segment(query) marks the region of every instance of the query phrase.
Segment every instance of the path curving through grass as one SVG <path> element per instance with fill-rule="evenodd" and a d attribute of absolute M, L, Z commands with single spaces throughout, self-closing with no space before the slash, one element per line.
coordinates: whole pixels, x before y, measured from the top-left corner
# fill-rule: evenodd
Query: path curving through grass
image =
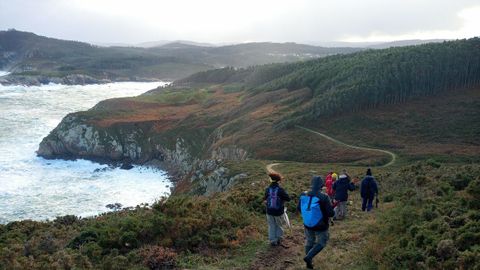
<path fill-rule="evenodd" d="M 296 127 L 315 134 L 320 136 L 326 139 L 338 144 L 349 148 L 363 150 L 380 152 L 389 155 L 391 158 L 390 162 L 387 163 L 379 167 L 387 167 L 392 165 L 396 162 L 397 158 L 396 154 L 390 151 L 376 148 L 358 146 L 352 145 L 342 142 L 327 135 L 311 129 L 297 125 Z"/>
<path fill-rule="evenodd" d="M 266 165 L 266 167 L 267 173 L 276 172 L 273 168 L 273 167 L 278 165 L 281 163 L 273 163 Z"/>
<path fill-rule="evenodd" d="M 368 229 L 376 223 L 376 215 L 367 215 L 360 210 L 361 200 L 358 193 L 354 193 L 351 198 L 351 202 L 349 218 L 340 222 L 335 222 L 330 231 L 331 238 L 327 247 L 315 261 L 322 269 L 348 269 L 355 268 L 358 258 L 348 259 L 352 257 L 351 254 L 356 254 L 367 245 L 366 238 L 363 236 L 369 233 Z M 278 247 L 269 248 L 265 251 L 258 253 L 248 269 L 282 269 L 291 270 L 304 268 L 303 255 L 303 245 L 304 239 L 303 228 L 303 224 L 300 220 L 293 217 L 291 230 L 284 236 L 283 245 Z M 397 155 L 390 151 L 381 149 L 351 145 L 340 141 L 322 133 L 300 126 L 296 127 L 315 134 L 342 146 L 355 149 L 380 152 L 388 155 L 392 158 L 389 162 L 379 167 L 387 167 L 393 165 L 397 159 Z M 267 164 L 266 167 L 267 173 L 273 172 L 277 172 L 274 167 L 283 164 L 279 162 Z"/>

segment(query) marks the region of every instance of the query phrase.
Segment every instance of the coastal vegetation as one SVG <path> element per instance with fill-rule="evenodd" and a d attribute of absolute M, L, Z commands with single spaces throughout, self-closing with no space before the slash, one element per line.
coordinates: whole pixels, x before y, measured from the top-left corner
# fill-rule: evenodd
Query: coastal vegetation
<path fill-rule="evenodd" d="M 19 268 L 41 269 L 45 268 L 72 269 L 78 268 L 131 269 L 159 269 L 167 267 L 212 268 L 249 267 L 259 255 L 267 252 L 266 229 L 262 199 L 263 188 L 268 184 L 264 169 L 265 161 L 248 161 L 237 163 L 224 164 L 232 169 L 246 172 L 249 176 L 227 192 L 219 193 L 209 197 L 177 195 L 161 200 L 150 206 L 143 205 L 133 209 L 120 211 L 89 218 L 66 216 L 47 222 L 23 221 L 0 225 L 0 264 L 6 269 Z M 361 269 L 389 268 L 393 266 L 397 269 L 421 268 L 426 269 L 455 269 L 459 267 L 472 270 L 479 265 L 478 197 L 480 182 L 478 165 L 468 165 L 423 161 L 404 166 L 373 170 L 381 185 L 380 208 L 375 210 L 374 219 L 365 224 L 365 214 L 352 209 L 351 217 L 345 224 L 337 223 L 331 229 L 332 241 L 317 263 L 326 269 L 338 269 L 354 263 Z M 293 213 L 298 195 L 309 186 L 309 179 L 314 173 L 323 175 L 329 170 L 340 170 L 341 166 L 334 164 L 286 163 L 275 167 L 285 175 L 284 187 L 295 197 L 294 202 L 288 204 L 289 213 Z M 290 247 L 289 256 L 278 261 L 275 265 L 284 265 L 284 260 L 291 260 L 291 269 L 303 264 L 295 253 L 301 251 L 301 245 Z M 362 175 L 363 167 L 346 167 L 352 175 Z M 295 228 L 300 229 L 301 222 L 296 215 L 290 215 Z M 351 207 L 360 207 L 356 191 L 353 196 L 354 203 Z M 351 237 L 360 237 L 363 241 L 358 242 Z M 363 229 L 361 236 L 354 230 Z M 295 236 L 291 231 L 286 237 Z"/>
<path fill-rule="evenodd" d="M 47 222 L 21 221 L 0 225 L 0 265 L 5 268 L 112 269 L 160 269 L 169 267 L 218 269 L 229 268 L 260 268 L 264 266 L 294 269 L 301 265 L 302 240 L 300 219 L 292 214 L 293 229 L 285 236 L 290 245 L 281 259 L 269 260 L 269 254 L 283 251 L 267 247 L 263 192 L 268 183 L 265 167 L 271 163 L 278 163 L 274 169 L 286 176 L 282 184 L 295 199 L 286 206 L 293 214 L 299 193 L 309 188 L 311 177 L 346 168 L 352 176 L 362 177 L 367 166 L 371 166 L 380 185 L 380 206 L 372 213 L 360 213 L 358 192 L 353 192 L 350 218 L 331 227 L 331 241 L 317 263 L 325 269 L 474 269 L 480 267 L 479 197 L 480 191 L 479 138 L 480 38 L 362 52 L 288 64 L 273 64 L 243 68 L 225 68 L 197 73 L 166 88 L 155 89 L 137 97 L 106 100 L 87 111 L 70 114 L 42 143 L 39 152 L 51 158 L 65 154 L 87 158 L 118 158 L 141 164 L 156 160 L 186 168 L 171 197 L 159 199 L 156 203 L 85 218 L 66 216 Z M 347 147 L 296 127 L 300 125 L 319 131 L 348 144 L 388 150 L 396 154 L 398 159 L 387 167 L 377 166 L 389 163 L 390 157 L 378 152 Z M 113 153 L 108 151 L 113 141 L 128 150 Z M 207 195 L 202 185 L 217 184 L 221 186 Z M 213 168 L 202 171 L 212 160 Z"/>
<path fill-rule="evenodd" d="M 480 82 L 480 38 L 474 38 L 467 40 L 463 40 L 416 46 L 391 48 L 383 50 L 373 50 L 346 55 L 341 55 L 292 64 L 268 65 L 236 70 L 229 68 L 198 73 L 188 78 L 179 81 L 180 84 L 189 82 L 200 83 L 244 83 L 246 90 L 252 94 L 281 89 L 287 89 L 291 91 L 307 88 L 312 91 L 312 97 L 303 109 L 294 112 L 281 120 L 279 126 L 287 126 L 304 121 L 312 121 L 347 112 L 357 112 L 382 106 L 404 103 L 415 98 L 425 96 L 434 96 L 446 91 L 453 91 L 477 86 Z"/>

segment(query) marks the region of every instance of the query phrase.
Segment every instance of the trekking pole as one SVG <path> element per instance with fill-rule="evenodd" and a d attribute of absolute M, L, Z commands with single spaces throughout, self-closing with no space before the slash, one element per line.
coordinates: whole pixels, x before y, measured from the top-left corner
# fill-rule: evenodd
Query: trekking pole
<path fill-rule="evenodd" d="M 284 221 L 287 226 L 288 227 L 290 232 L 292 231 L 292 228 L 290 220 L 287 213 L 287 207 L 285 207 L 284 210 Z"/>
<path fill-rule="evenodd" d="M 378 193 L 376 197 L 376 208 L 378 208 L 379 201 L 378 197 Z"/>

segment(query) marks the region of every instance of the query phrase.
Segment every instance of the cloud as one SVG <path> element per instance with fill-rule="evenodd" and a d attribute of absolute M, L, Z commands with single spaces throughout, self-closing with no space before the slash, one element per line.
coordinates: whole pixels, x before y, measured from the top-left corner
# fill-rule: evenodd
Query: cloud
<path fill-rule="evenodd" d="M 135 43 L 153 40 L 166 40 L 185 39 L 206 42 L 279 41 L 314 42 L 340 40 L 360 40 L 365 41 L 379 39 L 393 40 L 405 37 L 424 38 L 459 38 L 479 35 L 479 22 L 474 18 L 480 18 L 480 6 L 477 1 L 467 0 L 446 1 L 442 0 L 365 0 L 361 1 L 355 0 L 248 0 L 238 1 L 216 0 L 191 1 L 185 0 L 166 1 L 144 0 L 129 1 L 121 0 L 72 0 L 68 1 L 52 0 L 0 0 L 0 29 L 15 28 L 55 37 L 96 42 L 120 42 Z"/>

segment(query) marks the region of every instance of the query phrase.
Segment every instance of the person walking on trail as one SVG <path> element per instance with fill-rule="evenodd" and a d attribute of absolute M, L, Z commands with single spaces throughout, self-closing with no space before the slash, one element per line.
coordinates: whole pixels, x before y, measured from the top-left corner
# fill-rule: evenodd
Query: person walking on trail
<path fill-rule="evenodd" d="M 337 174 L 333 172 L 330 172 L 326 177 L 325 181 L 326 191 L 326 192 L 327 193 L 332 203 L 334 199 L 334 195 L 333 184 L 336 180 L 337 178 Z"/>
<path fill-rule="evenodd" d="M 280 187 L 279 183 L 282 179 L 281 175 L 277 173 L 272 172 L 268 174 L 270 178 L 271 183 L 267 189 L 266 187 L 265 193 L 264 200 L 266 200 L 266 210 L 268 226 L 269 241 L 272 246 L 276 246 L 280 245 L 283 234 L 283 230 L 282 226 L 285 219 L 283 218 L 284 212 L 284 202 L 290 201 L 290 198 L 286 191 L 281 187 Z"/>
<path fill-rule="evenodd" d="M 355 185 L 351 182 L 350 177 L 347 173 L 345 169 L 344 169 L 338 179 L 333 185 L 333 189 L 335 193 L 334 197 L 337 204 L 335 208 L 335 215 L 334 220 L 340 220 L 345 218 L 347 214 L 348 191 L 355 191 Z"/>
<path fill-rule="evenodd" d="M 303 259 L 305 262 L 308 269 L 313 269 L 313 259 L 318 253 L 322 251 L 325 247 L 329 238 L 328 230 L 329 228 L 329 218 L 334 216 L 334 212 L 329 197 L 325 194 L 320 192 L 323 186 L 323 181 L 320 176 L 314 176 L 311 181 L 311 190 L 301 194 L 297 208 L 301 213 L 304 225 L 304 230 L 306 242 L 305 245 L 305 256 Z"/>
<path fill-rule="evenodd" d="M 376 196 L 378 196 L 378 187 L 375 179 L 372 175 L 371 169 L 369 168 L 368 167 L 365 178 L 361 181 L 360 190 L 362 201 L 362 211 L 371 211 L 373 207 L 373 201 Z"/>

